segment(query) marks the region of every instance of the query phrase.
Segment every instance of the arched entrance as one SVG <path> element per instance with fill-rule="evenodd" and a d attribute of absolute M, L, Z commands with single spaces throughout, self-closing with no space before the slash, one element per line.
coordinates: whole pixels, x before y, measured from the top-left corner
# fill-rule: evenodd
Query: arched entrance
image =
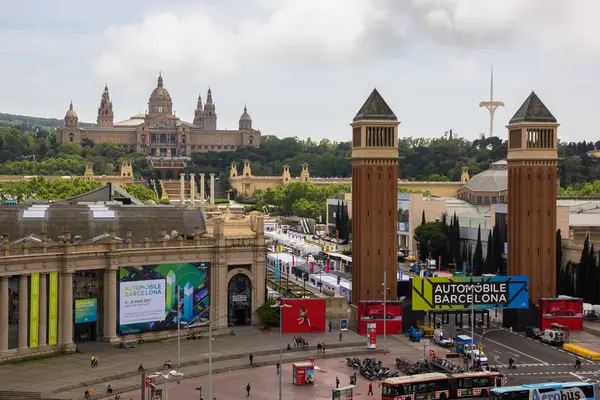
<path fill-rule="evenodd" d="M 243 274 L 235 274 L 230 280 L 228 286 L 228 322 L 230 326 L 251 325 L 251 320 L 252 290 L 250 278 Z"/>

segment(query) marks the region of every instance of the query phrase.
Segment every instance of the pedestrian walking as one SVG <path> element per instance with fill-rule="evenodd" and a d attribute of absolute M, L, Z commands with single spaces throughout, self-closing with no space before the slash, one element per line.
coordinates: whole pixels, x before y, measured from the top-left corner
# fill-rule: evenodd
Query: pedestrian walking
<path fill-rule="evenodd" d="M 297 347 L 297 339 L 294 335 L 293 340 L 295 347 Z"/>
<path fill-rule="evenodd" d="M 325 351 L 326 347 L 325 343 L 322 343 L 322 353 L 325 354 Z"/>
<path fill-rule="evenodd" d="M 339 337 L 339 342 L 342 342 L 342 333 L 340 330 Z"/>
<path fill-rule="evenodd" d="M 336 388 L 339 388 L 340 381 L 338 377 L 336 375 Z"/>
<path fill-rule="evenodd" d="M 322 349 L 322 345 L 319 343 L 317 346 L 318 354 L 320 354 Z"/>
<path fill-rule="evenodd" d="M 373 388 L 372 383 L 369 383 L 368 391 L 368 395 L 370 396 L 374 395 L 373 392 Z"/>
<path fill-rule="evenodd" d="M 329 328 L 329 332 L 332 332 L 332 323 L 333 322 L 329 321 L 328 328 Z"/>
<path fill-rule="evenodd" d="M 250 353 L 249 358 L 250 365 L 253 365 L 253 362 L 254 358 L 252 353 L 251 355 Z"/>
<path fill-rule="evenodd" d="M 279 374 L 280 372 L 280 363 L 281 362 L 277 361 L 276 366 L 276 373 Z"/>
<path fill-rule="evenodd" d="M 246 386 L 247 396 L 248 397 L 249 397 L 251 389 L 251 386 L 249 382 Z"/>

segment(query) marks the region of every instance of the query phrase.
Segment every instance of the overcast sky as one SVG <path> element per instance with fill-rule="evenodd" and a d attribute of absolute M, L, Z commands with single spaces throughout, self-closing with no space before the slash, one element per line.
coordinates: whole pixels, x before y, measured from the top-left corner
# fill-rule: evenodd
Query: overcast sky
<path fill-rule="evenodd" d="M 564 141 L 600 139 L 590 119 L 598 112 L 600 57 L 600 0 L 188 0 L 18 1 L 0 0 L 0 81 L 2 85 L 0 112 L 46 117 L 62 118 L 72 99 L 81 121 L 94 122 L 104 83 L 108 83 L 117 121 L 144 111 L 160 70 L 174 103 L 175 112 L 183 119 L 191 122 L 198 94 L 204 98 L 210 84 L 218 115 L 218 127 L 235 129 L 246 102 L 256 128 L 267 134 L 317 139 L 350 140 L 350 129 L 348 125 L 374 86 L 379 90 L 400 120 L 400 136 L 436 137 L 451 128 L 461 136 L 471 139 L 488 130 L 488 112 L 478 107 L 480 101 L 489 99 L 490 65 L 494 65 L 495 99 L 505 101 L 506 107 L 497 111 L 496 133 L 505 139 L 505 125 L 533 89 L 562 124 L 559 136 Z"/>

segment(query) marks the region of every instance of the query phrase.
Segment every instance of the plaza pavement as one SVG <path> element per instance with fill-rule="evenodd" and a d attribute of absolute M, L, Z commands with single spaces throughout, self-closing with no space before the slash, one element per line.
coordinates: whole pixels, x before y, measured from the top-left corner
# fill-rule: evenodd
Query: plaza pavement
<path fill-rule="evenodd" d="M 79 353 L 71 355 L 0 366 L 0 373 L 3 378 L 0 387 L 0 398 L 19 399 L 15 396 L 6 397 L 8 391 L 31 393 L 43 393 L 45 399 L 81 399 L 86 389 L 94 388 L 96 396 L 105 391 L 108 384 L 118 393 L 138 387 L 141 381 L 137 368 L 142 363 L 148 375 L 158 371 L 165 372 L 164 361 L 170 359 L 175 370 L 177 361 L 177 340 L 173 339 L 161 342 L 140 344 L 137 348 L 117 349 L 105 343 L 84 343 L 79 345 Z M 279 359 L 279 332 L 261 332 L 255 328 L 237 328 L 233 334 L 214 335 L 212 350 L 214 374 L 249 367 L 248 355 L 252 353 L 258 366 L 273 364 Z M 288 352 L 285 348 L 292 340 L 293 334 L 283 334 L 284 362 L 308 361 L 309 357 L 336 357 L 360 355 L 372 352 L 366 349 L 366 338 L 349 331 L 343 332 L 343 341 L 339 342 L 339 331 L 322 333 L 313 333 L 301 335 L 310 343 L 309 351 L 293 348 Z M 208 340 L 206 334 L 202 340 L 181 340 L 181 371 L 188 377 L 208 375 Z M 396 338 L 388 337 L 388 348 L 395 354 L 415 358 L 422 358 L 422 346 L 408 342 L 402 335 Z M 326 344 L 327 350 L 325 356 L 317 354 L 316 346 L 318 342 Z M 92 369 L 89 364 L 92 353 L 99 358 L 99 367 Z M 377 337 L 381 344 L 383 338 Z"/>

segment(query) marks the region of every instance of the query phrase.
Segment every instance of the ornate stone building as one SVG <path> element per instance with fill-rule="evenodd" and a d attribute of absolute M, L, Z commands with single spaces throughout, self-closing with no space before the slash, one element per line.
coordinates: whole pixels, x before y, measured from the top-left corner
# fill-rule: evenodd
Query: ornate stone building
<path fill-rule="evenodd" d="M 252 120 L 245 106 L 243 113 L 240 117 L 238 130 L 217 130 L 217 114 L 210 87 L 204 105 L 199 95 L 192 123 L 184 121 L 175 115 L 171 96 L 163 84 L 163 78 L 159 74 L 157 86 L 150 96 L 146 113 L 133 116 L 127 120 L 115 123 L 113 106 L 107 85 L 104 89 L 98 110 L 97 127 L 87 128 L 80 127 L 78 116 L 71 102 L 64 119 L 64 126 L 57 129 L 57 141 L 62 144 L 71 142 L 80 143 L 85 139 L 89 139 L 96 143 L 113 142 L 132 151 L 147 153 L 150 157 L 187 157 L 196 152 L 221 151 L 232 151 L 242 146 L 260 147 L 261 132 L 252 128 Z"/>

